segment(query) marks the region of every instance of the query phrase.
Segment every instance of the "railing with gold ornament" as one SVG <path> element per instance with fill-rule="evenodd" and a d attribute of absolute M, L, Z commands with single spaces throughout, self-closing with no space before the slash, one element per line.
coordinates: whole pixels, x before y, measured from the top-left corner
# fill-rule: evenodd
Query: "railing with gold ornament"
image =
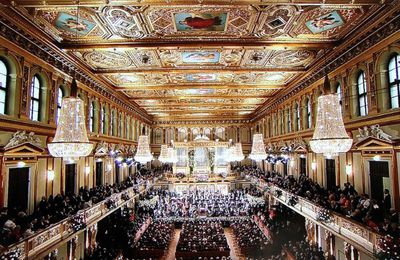
<path fill-rule="evenodd" d="M 96 223 L 108 215 L 120 208 L 135 200 L 139 195 L 141 193 L 144 192 L 153 186 L 157 180 L 157 177 L 149 183 L 143 183 L 138 187 L 131 187 L 118 193 L 114 194 L 100 202 L 86 209 L 81 210 L 73 216 L 66 218 L 59 222 L 52 225 L 41 231 L 37 232 L 31 236 L 24 239 L 10 246 L 4 251 L 2 252 L 2 256 L 6 256 L 6 259 L 35 259 L 35 256 L 43 253 L 74 234 L 80 232 L 85 229 L 85 227 Z M 139 193 L 135 193 L 134 189 L 138 189 Z"/>
<path fill-rule="evenodd" d="M 306 199 L 289 192 L 263 180 L 254 177 L 250 177 L 250 181 L 261 189 L 265 191 L 276 200 L 323 227 L 342 238 L 366 253 L 372 255 L 376 252 L 379 239 L 381 239 L 382 235 L 369 228 L 369 227 L 360 223 L 356 222 L 345 216 L 329 210 L 327 210 Z M 297 199 L 296 203 L 289 203 L 290 199 L 294 197 Z M 325 216 L 330 218 L 328 219 L 321 219 L 321 212 L 325 213 Z"/>

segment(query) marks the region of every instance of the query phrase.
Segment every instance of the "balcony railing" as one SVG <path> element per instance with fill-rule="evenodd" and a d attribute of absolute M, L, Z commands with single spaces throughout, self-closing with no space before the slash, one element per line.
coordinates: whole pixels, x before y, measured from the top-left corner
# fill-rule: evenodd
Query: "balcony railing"
<path fill-rule="evenodd" d="M 326 210 L 312 202 L 271 184 L 259 179 L 252 177 L 251 182 L 267 192 L 276 200 L 323 227 L 333 233 L 341 237 L 352 245 L 357 246 L 366 253 L 371 255 L 376 252 L 379 239 L 383 237 L 382 236 L 365 225 L 361 223 L 356 222 L 345 216 L 332 211 L 328 211 L 330 216 L 329 221 L 323 221 L 318 218 L 319 213 Z M 293 197 L 297 197 L 297 202 L 294 206 L 290 205 L 289 200 Z"/>
<path fill-rule="evenodd" d="M 31 236 L 20 241 L 8 247 L 8 249 L 2 254 L 21 259 L 33 259 L 40 254 L 44 253 L 58 244 L 64 241 L 75 234 L 84 230 L 84 227 L 94 224 L 123 206 L 133 202 L 139 195 L 154 185 L 157 179 L 154 179 L 153 181 L 142 184 L 136 187 L 131 187 L 121 192 L 113 194 L 104 200 L 86 209 L 80 210 L 76 214 L 50 226 L 42 231 L 37 232 Z M 136 188 L 140 191 L 137 193 L 133 190 Z M 79 223 L 77 223 L 77 219 L 79 219 Z"/>

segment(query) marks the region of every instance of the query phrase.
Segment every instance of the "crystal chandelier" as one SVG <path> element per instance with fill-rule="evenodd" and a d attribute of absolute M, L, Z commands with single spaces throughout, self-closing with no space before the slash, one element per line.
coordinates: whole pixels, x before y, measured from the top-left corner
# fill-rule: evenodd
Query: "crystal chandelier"
<path fill-rule="evenodd" d="M 348 135 L 345 129 L 342 117 L 341 108 L 337 94 L 327 94 L 319 97 L 318 102 L 316 124 L 313 137 L 310 141 L 310 147 L 313 152 L 322 154 L 327 157 L 337 156 L 340 153 L 348 152 L 351 148 L 353 141 Z M 324 86 L 325 91 L 330 91 L 330 86 L 328 78 L 326 74 Z"/>
<path fill-rule="evenodd" d="M 52 142 L 48 144 L 49 153 L 54 157 L 61 157 L 72 160 L 82 157 L 88 156 L 91 152 L 93 148 L 93 144 L 89 143 L 86 127 L 84 108 L 84 103 L 81 99 L 77 97 L 77 84 L 75 79 L 73 79 L 71 87 L 71 93 L 70 97 L 63 98 L 60 115 L 58 122 L 55 136 Z"/>
<path fill-rule="evenodd" d="M 169 158 L 168 157 L 168 150 L 167 145 L 161 145 L 160 157 L 159 155 L 158 160 L 163 163 L 167 163 Z"/>
<path fill-rule="evenodd" d="M 177 163 L 178 161 L 177 152 L 173 147 L 169 147 L 167 148 L 168 152 L 168 162 L 171 163 Z"/>
<path fill-rule="evenodd" d="M 239 141 L 239 143 L 235 143 L 233 156 L 233 160 L 236 161 L 241 161 L 245 158 L 244 157 L 242 149 L 242 145 Z"/>
<path fill-rule="evenodd" d="M 249 156 L 249 158 L 256 161 L 260 161 L 267 158 L 267 155 L 265 151 L 265 146 L 263 140 L 263 135 L 261 134 L 254 134 L 253 137 L 252 147 L 251 152 Z"/>
<path fill-rule="evenodd" d="M 234 162 L 235 160 L 235 153 L 236 151 L 235 146 L 231 146 L 227 148 L 227 151 L 225 160 L 228 162 Z"/>
<path fill-rule="evenodd" d="M 144 135 L 140 135 L 142 136 L 139 136 L 137 151 L 135 156 L 134 157 L 135 160 L 142 164 L 144 164 L 151 161 L 153 159 L 153 155 L 151 153 L 149 143 L 148 136 Z"/>

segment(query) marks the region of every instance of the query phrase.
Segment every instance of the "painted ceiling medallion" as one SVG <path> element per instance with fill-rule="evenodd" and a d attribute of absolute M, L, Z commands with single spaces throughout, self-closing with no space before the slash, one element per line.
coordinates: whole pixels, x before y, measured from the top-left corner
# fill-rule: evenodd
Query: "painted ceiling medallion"
<path fill-rule="evenodd" d="M 152 6 L 145 11 L 145 16 L 152 32 L 157 35 L 167 37 L 171 37 L 183 35 L 186 36 L 196 36 L 211 37 L 215 35 L 225 36 L 234 35 L 246 36 L 251 34 L 251 28 L 257 17 L 257 11 L 249 6 L 222 6 L 182 7 L 176 6 L 166 7 Z"/>

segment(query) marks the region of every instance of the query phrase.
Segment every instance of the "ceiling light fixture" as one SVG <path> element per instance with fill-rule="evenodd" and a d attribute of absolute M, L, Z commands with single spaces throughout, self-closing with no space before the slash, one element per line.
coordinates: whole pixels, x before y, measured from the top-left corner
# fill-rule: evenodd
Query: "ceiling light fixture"
<path fill-rule="evenodd" d="M 339 154 L 349 151 L 351 148 L 353 141 L 348 135 L 344 126 L 339 98 L 337 94 L 331 91 L 329 78 L 327 73 L 325 71 L 324 86 L 324 94 L 318 98 L 318 103 L 316 124 L 312 140 L 310 142 L 311 150 L 316 153 L 322 154 L 326 157 L 330 158 Z"/>
<path fill-rule="evenodd" d="M 265 146 L 263 140 L 263 135 L 261 134 L 254 134 L 253 137 L 252 147 L 251 152 L 249 156 L 249 158 L 258 162 L 267 158 L 267 155 L 265 150 Z"/>
<path fill-rule="evenodd" d="M 142 136 L 139 136 L 137 151 L 135 157 L 134 155 L 134 159 L 138 162 L 142 164 L 144 164 L 151 161 L 153 158 L 153 157 L 151 153 L 149 143 L 148 136 L 144 135 L 140 135 Z"/>
<path fill-rule="evenodd" d="M 62 157 L 68 160 L 73 160 L 82 157 L 87 157 L 91 152 L 94 146 L 89 142 L 86 127 L 86 123 L 84 109 L 84 103 L 81 99 L 77 97 L 77 84 L 74 78 L 71 85 L 71 96 L 62 99 L 62 105 L 55 136 L 52 142 L 48 144 L 49 153 L 54 157 Z"/>

